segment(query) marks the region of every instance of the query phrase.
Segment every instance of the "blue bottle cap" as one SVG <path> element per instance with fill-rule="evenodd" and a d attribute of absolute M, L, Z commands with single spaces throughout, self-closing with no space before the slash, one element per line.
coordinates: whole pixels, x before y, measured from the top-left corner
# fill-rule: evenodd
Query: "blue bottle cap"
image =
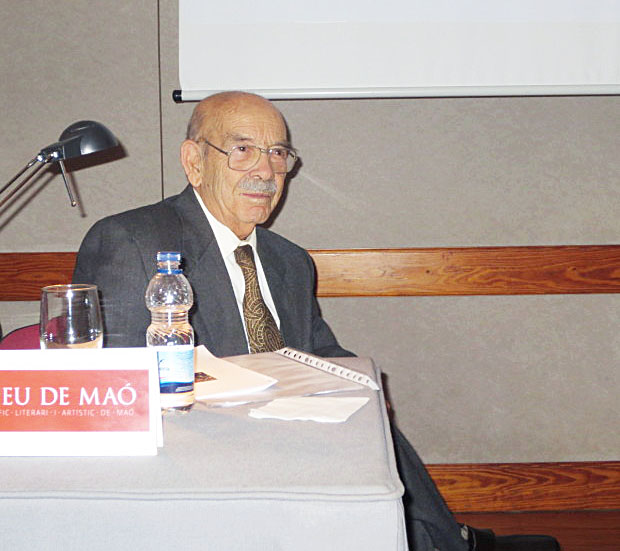
<path fill-rule="evenodd" d="M 181 262 L 181 253 L 179 252 L 162 251 L 157 253 L 157 262 Z"/>

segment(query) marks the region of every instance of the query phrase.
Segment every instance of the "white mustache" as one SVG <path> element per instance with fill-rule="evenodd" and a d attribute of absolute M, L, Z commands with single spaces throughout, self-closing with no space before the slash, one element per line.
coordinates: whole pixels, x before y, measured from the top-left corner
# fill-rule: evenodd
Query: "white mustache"
<path fill-rule="evenodd" d="M 266 194 L 273 195 L 277 192 L 277 186 L 274 179 L 266 180 L 255 179 L 249 178 L 245 178 L 240 182 L 238 186 L 240 190 L 247 191 L 257 193 L 262 193 Z"/>

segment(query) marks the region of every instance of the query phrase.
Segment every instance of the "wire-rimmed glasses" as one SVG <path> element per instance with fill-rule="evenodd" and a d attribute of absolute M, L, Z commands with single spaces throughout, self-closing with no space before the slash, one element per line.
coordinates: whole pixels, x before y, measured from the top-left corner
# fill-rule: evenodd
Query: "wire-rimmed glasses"
<path fill-rule="evenodd" d="M 205 139 L 195 140 L 198 143 L 203 142 L 228 157 L 228 167 L 233 170 L 240 171 L 250 170 L 259 162 L 261 154 L 265 153 L 268 157 L 271 166 L 274 172 L 279 173 L 288 173 L 294 166 L 298 157 L 297 153 L 294 149 L 284 146 L 276 145 L 266 148 L 262 148 L 255 145 L 237 145 L 233 147 L 228 151 L 224 150 Z"/>

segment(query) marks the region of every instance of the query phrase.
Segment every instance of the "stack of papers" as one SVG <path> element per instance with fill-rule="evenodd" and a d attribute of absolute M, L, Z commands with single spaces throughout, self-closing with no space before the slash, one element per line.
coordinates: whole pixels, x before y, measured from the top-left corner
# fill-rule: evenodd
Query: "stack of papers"
<path fill-rule="evenodd" d="M 234 397 L 238 399 L 264 390 L 272 386 L 277 382 L 275 378 L 241 367 L 229 361 L 216 357 L 202 345 L 195 348 L 194 361 L 195 383 L 194 388 L 196 400 L 205 401 L 228 401 Z"/>
<path fill-rule="evenodd" d="M 195 348 L 194 363 L 196 400 L 207 406 L 229 407 L 244 404 L 267 404 L 250 410 L 249 416 L 260 419 L 305 420 L 335 423 L 345 421 L 368 402 L 369 397 L 322 397 L 335 392 L 369 390 L 368 386 L 309 365 L 275 352 L 270 353 L 250 354 L 223 359 L 213 355 L 203 345 Z"/>

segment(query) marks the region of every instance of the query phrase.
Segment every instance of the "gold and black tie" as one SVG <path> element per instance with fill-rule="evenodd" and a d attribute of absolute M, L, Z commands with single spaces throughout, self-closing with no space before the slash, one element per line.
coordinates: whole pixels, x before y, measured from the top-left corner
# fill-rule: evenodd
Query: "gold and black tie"
<path fill-rule="evenodd" d="M 269 352 L 285 347 L 281 334 L 271 313 L 264 301 L 260 290 L 252 248 L 249 244 L 237 248 L 234 252 L 236 261 L 242 270 L 245 281 L 245 291 L 243 301 L 243 310 L 251 353 Z"/>

